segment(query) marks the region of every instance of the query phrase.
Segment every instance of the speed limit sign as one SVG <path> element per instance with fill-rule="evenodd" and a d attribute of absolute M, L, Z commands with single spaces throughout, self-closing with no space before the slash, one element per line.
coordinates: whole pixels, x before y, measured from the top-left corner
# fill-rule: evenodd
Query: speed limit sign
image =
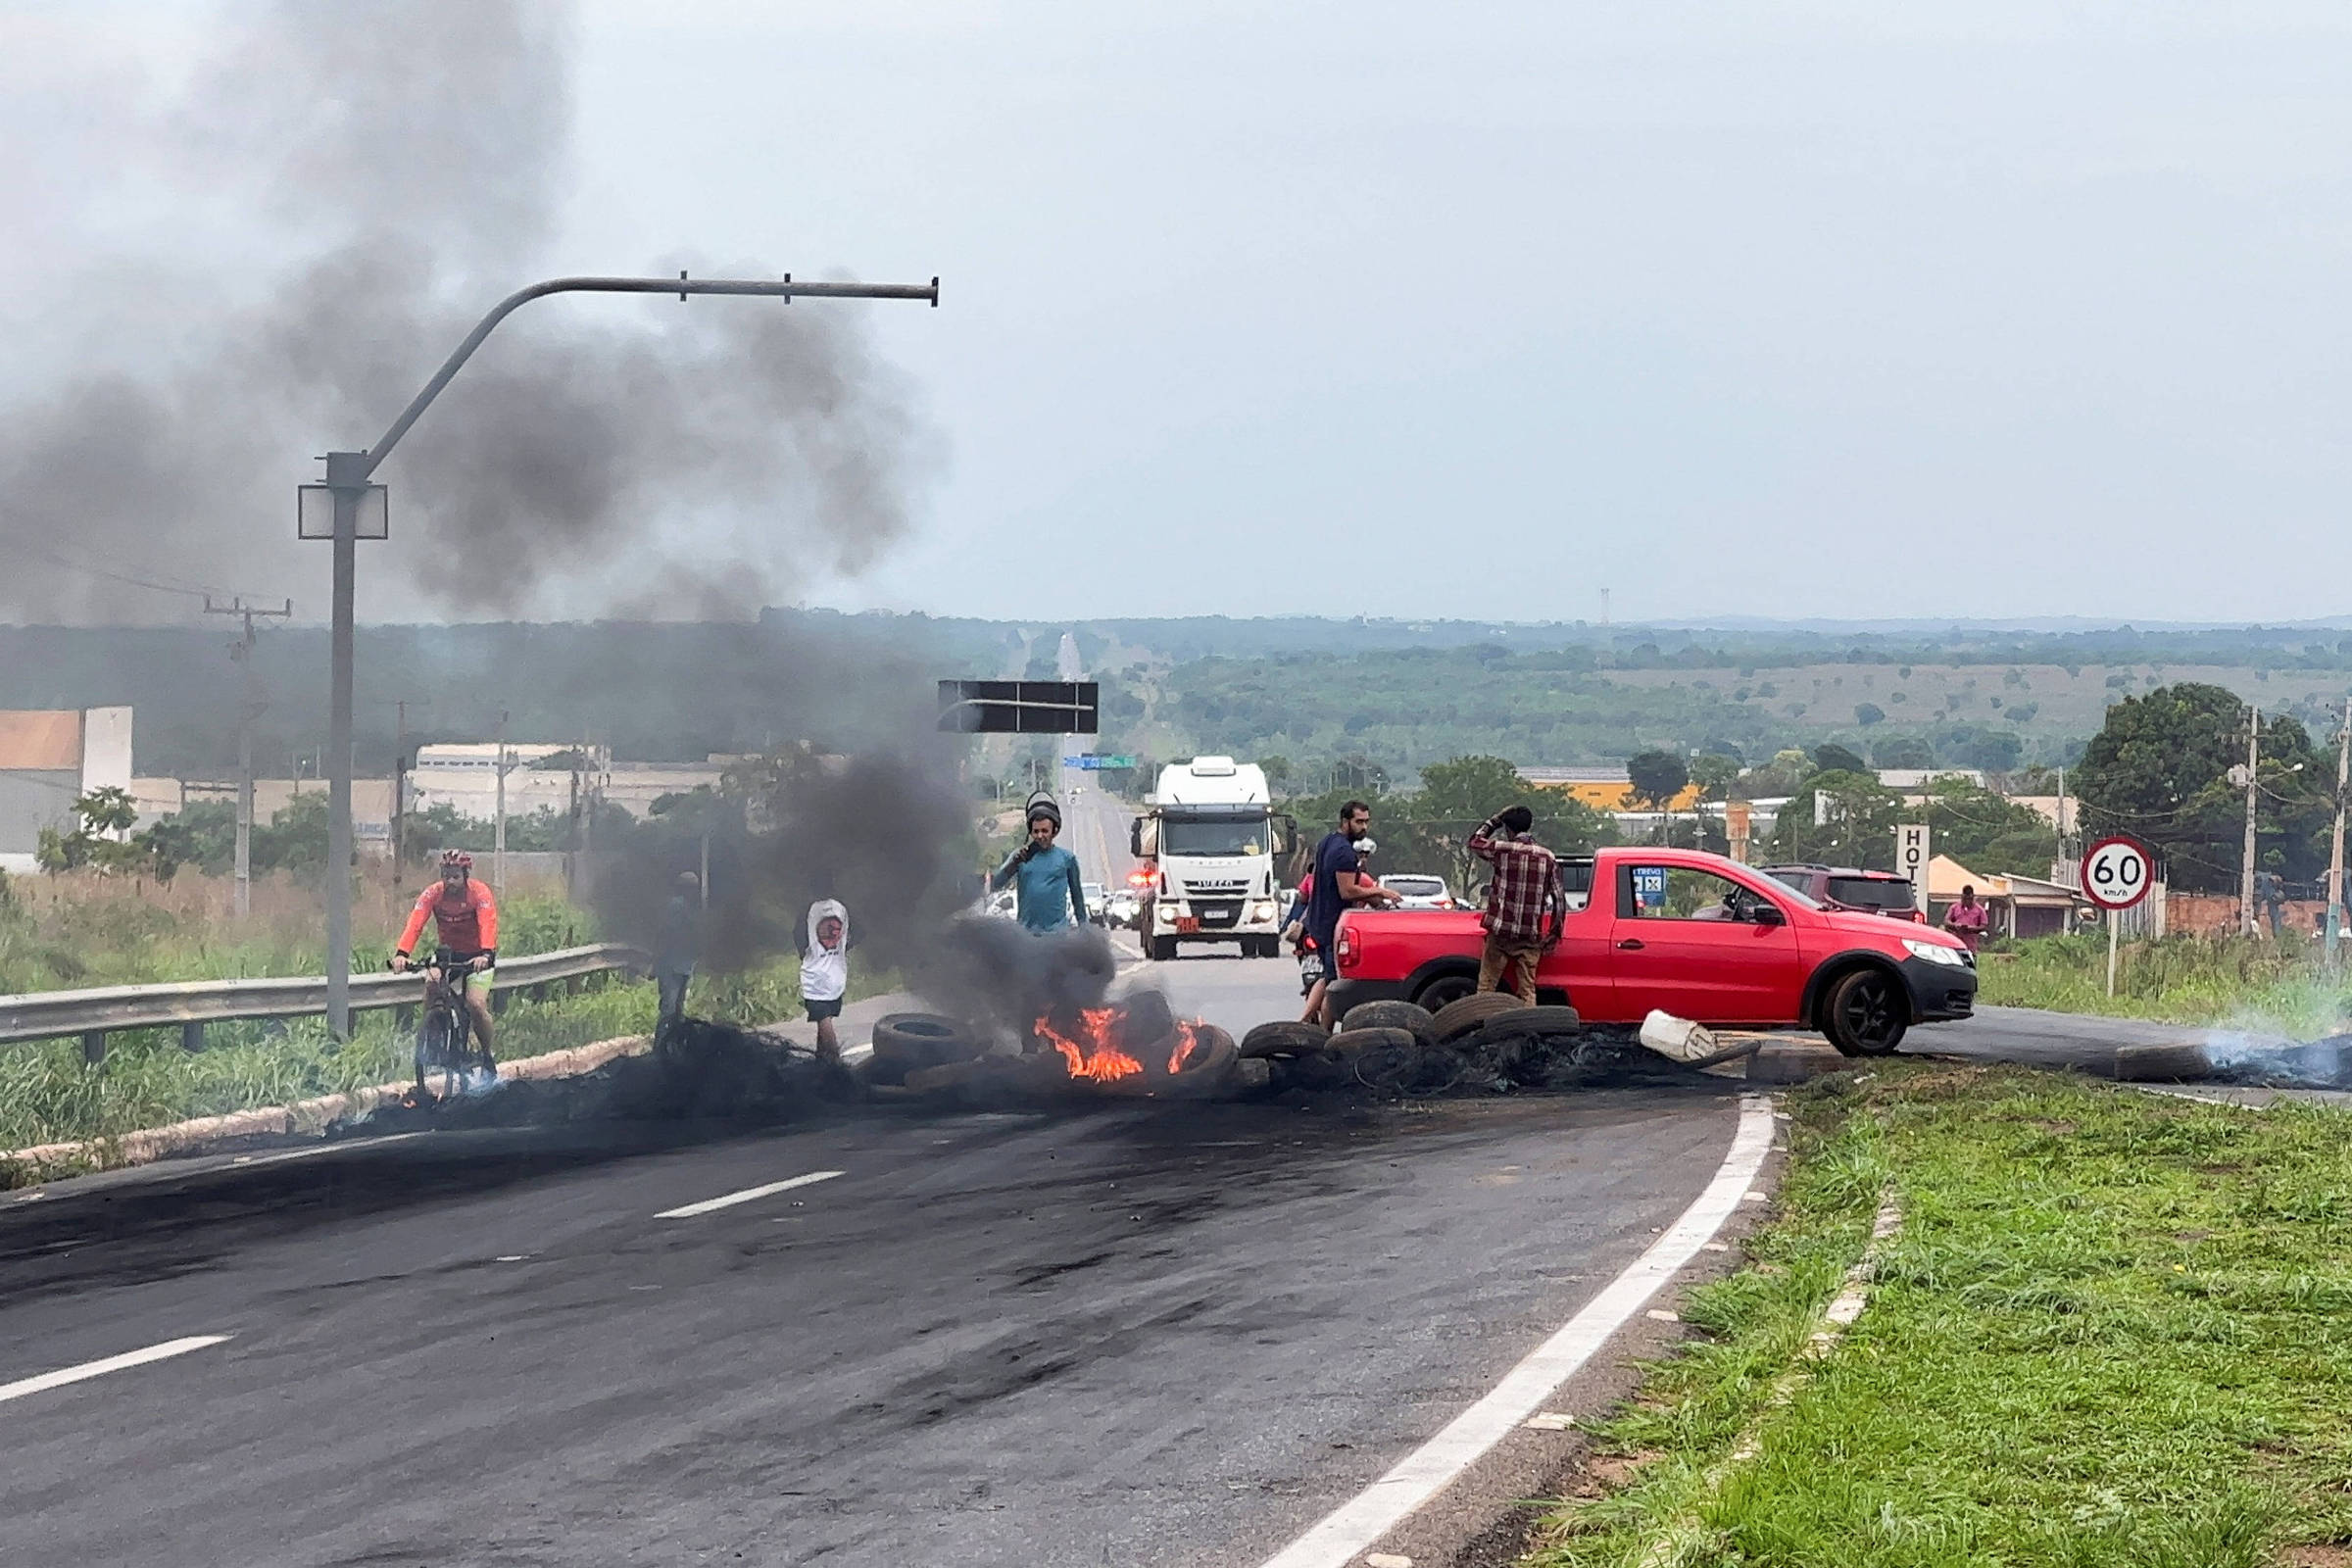
<path fill-rule="evenodd" d="M 2107 910 L 2121 910 L 2136 905 L 2147 895 L 2152 878 L 2152 864 L 2148 851 L 2132 839 L 2117 836 L 2100 841 L 2086 850 L 2082 864 L 2082 894 L 2092 903 Z"/>

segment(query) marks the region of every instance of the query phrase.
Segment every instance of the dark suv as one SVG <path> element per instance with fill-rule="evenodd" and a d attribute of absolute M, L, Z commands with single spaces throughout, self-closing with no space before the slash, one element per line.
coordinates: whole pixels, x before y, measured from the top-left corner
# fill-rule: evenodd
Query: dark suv
<path fill-rule="evenodd" d="M 1925 915 L 1916 906 L 1914 886 L 1908 879 L 1890 872 L 1813 864 L 1790 864 L 1760 867 L 1762 873 L 1806 895 L 1826 907 L 1863 912 L 1925 923 Z"/>

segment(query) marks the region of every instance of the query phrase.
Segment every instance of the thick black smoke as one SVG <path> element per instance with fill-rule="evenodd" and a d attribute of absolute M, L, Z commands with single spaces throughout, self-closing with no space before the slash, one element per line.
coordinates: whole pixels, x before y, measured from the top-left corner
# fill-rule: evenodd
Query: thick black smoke
<path fill-rule="evenodd" d="M 540 274 L 571 143 L 572 8 L 521 0 L 356 0 L 333 11 L 281 0 L 229 12 L 217 66 L 197 71 L 184 103 L 122 127 L 126 138 L 165 132 L 183 145 L 183 175 L 299 260 L 256 288 L 220 279 L 220 306 L 165 366 L 93 371 L 0 412 L 0 534 L 15 561 L 0 606 L 38 619 L 149 619 L 170 603 L 126 578 L 283 592 L 315 602 L 324 556 L 292 540 L 292 485 L 318 476 L 317 453 L 371 443 L 492 302 Z M 369 548 L 368 571 L 394 562 L 425 599 L 456 611 L 686 615 L 746 611 L 818 575 L 859 570 L 909 529 L 909 490 L 931 470 L 936 442 L 913 413 L 909 387 L 872 353 L 860 305 L 630 298 L 535 303 L 500 329 L 376 475 L 393 487 L 394 544 Z M 693 259 L 632 257 L 609 269 L 670 271 Z"/>

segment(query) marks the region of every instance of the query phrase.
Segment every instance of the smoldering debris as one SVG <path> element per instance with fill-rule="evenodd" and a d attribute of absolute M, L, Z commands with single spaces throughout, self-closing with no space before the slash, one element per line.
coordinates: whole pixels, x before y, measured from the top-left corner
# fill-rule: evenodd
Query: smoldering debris
<path fill-rule="evenodd" d="M 863 1084 L 848 1067 L 771 1034 L 688 1018 L 664 1036 L 658 1051 L 618 1057 L 591 1072 L 567 1078 L 502 1081 L 486 1092 L 383 1103 L 335 1125 L 329 1136 L 388 1133 L 431 1128 L 464 1129 L 553 1126 L 601 1121 L 705 1121 L 738 1125 L 771 1125 L 862 1102 Z"/>
<path fill-rule="evenodd" d="M 2119 1047 L 2114 1057 L 2115 1077 L 2125 1082 L 2204 1082 L 2274 1089 L 2352 1090 L 2352 1034 L 2339 1034 L 2309 1042 L 2258 1037 L 2236 1031 L 2215 1030 L 2199 1041 Z"/>
<path fill-rule="evenodd" d="M 1067 1107 L 1109 1101 L 1394 1100 L 1483 1097 L 1695 1082 L 1696 1070 L 1643 1048 L 1625 1031 L 1586 1031 L 1547 1021 L 1536 1028 L 1485 1025 L 1440 1040 L 1410 1028 L 1365 1027 L 1328 1035 L 1295 1023 L 1263 1024 L 1238 1042 L 1216 1026 L 1175 1016 L 1161 994 L 1147 987 L 1039 1019 L 1019 1047 L 1005 1049 L 989 1024 L 943 1014 L 894 1014 L 877 1023 L 872 1054 L 852 1068 L 772 1034 L 690 1018 L 647 1054 L 623 1057 L 579 1078 L 503 1083 L 487 1094 L 382 1106 L 338 1131 L 536 1126 L 590 1121 L 706 1121 L 736 1125 L 771 1125 L 820 1113 Z"/>
<path fill-rule="evenodd" d="M 288 485 L 318 475 L 306 460 L 328 446 L 371 442 L 489 306 L 542 271 L 572 152 L 575 7 L 537 0 L 363 0 L 321 27 L 315 6 L 271 0 L 218 13 L 218 60 L 191 71 L 182 98 L 160 111 L 128 92 L 82 107 L 122 162 L 161 162 L 175 188 L 203 190 L 202 216 L 224 226 L 215 274 L 191 282 L 188 258 L 216 252 L 175 232 L 169 252 L 114 260 L 51 312 L 102 321 L 148 292 L 187 300 L 170 332 L 129 333 L 112 365 L 76 355 L 68 373 L 22 390 L 0 424 L 0 527 L 21 562 L 0 606 L 43 618 L 151 619 L 168 605 L 149 585 L 295 593 L 323 567 L 291 539 Z M 940 450 L 907 383 L 873 352 L 862 307 L 744 301 L 538 304 L 498 332 L 385 466 L 401 516 L 383 556 L 411 580 L 410 604 L 528 614 L 606 612 L 684 617 L 782 602 L 814 576 L 858 571 L 910 529 L 911 501 Z M 613 269 L 713 270 L 695 257 L 630 258 Z M 397 40 L 355 69 L 346 43 L 353 35 Z"/>

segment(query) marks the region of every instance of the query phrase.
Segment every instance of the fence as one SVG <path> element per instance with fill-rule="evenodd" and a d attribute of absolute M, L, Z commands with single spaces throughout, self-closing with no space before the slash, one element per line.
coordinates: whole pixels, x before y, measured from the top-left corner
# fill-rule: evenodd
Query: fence
<path fill-rule="evenodd" d="M 107 1035 L 116 1031 L 179 1025 L 183 1050 L 202 1050 L 204 1026 L 214 1022 L 324 1015 L 326 999 L 325 977 L 282 977 L 116 987 L 0 996 L 0 1045 L 79 1036 L 85 1060 L 94 1063 L 104 1060 Z M 646 969 L 648 956 L 622 944 L 598 944 L 499 961 L 492 986 L 492 1005 L 501 1007 L 507 995 L 519 990 L 544 994 L 548 988 L 603 972 Z M 352 976 L 348 991 L 353 1011 L 412 1006 L 419 1001 L 421 981 L 417 975 L 385 972 Z"/>

